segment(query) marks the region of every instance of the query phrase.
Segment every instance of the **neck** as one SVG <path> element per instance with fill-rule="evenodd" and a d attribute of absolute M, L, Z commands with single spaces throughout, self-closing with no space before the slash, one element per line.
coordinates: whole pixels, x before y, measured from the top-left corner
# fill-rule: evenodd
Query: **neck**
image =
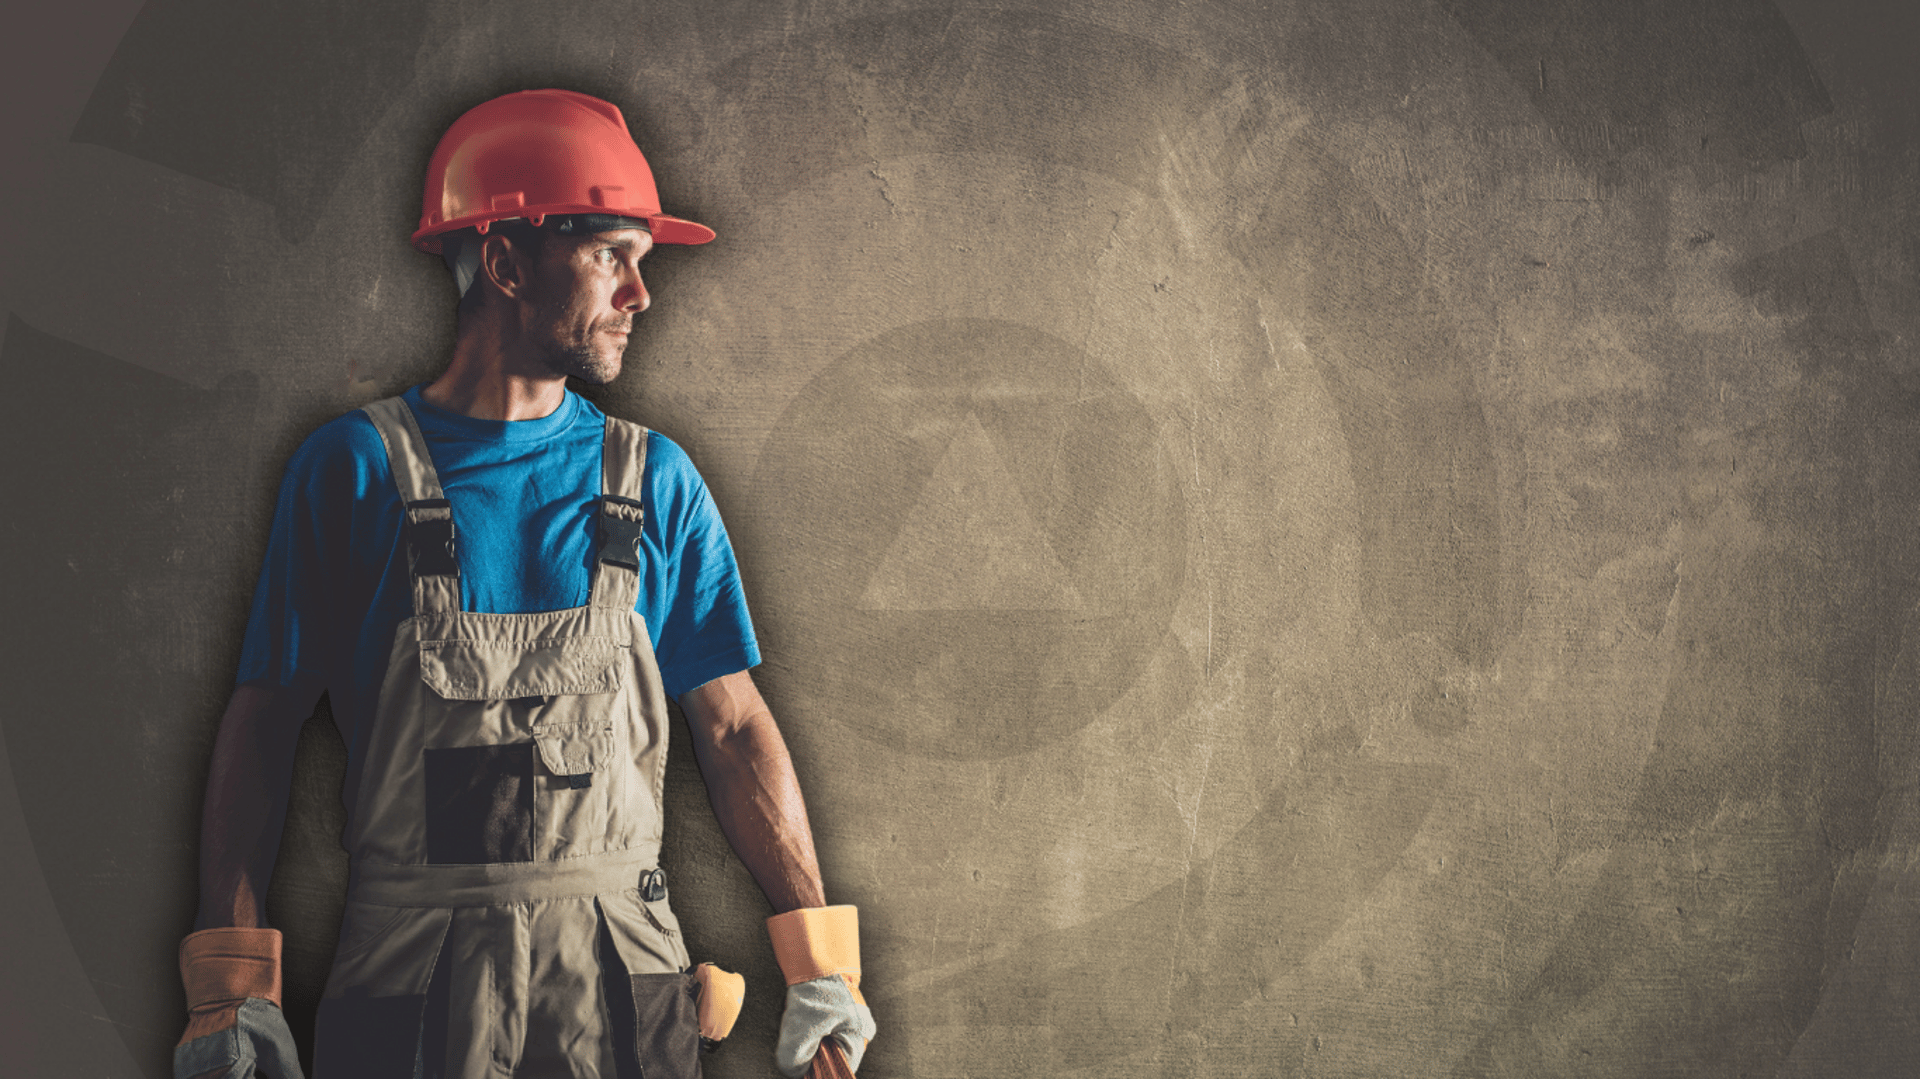
<path fill-rule="evenodd" d="M 474 418 L 509 421 L 539 419 L 552 414 L 564 401 L 565 377 L 523 351 L 510 347 L 511 335 L 484 311 L 480 317 L 461 321 L 450 365 L 442 375 L 422 391 L 422 397 L 431 405 Z"/>

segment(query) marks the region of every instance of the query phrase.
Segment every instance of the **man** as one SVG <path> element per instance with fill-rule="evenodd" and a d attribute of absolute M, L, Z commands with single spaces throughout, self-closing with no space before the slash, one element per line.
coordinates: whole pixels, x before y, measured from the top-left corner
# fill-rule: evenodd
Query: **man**
<path fill-rule="evenodd" d="M 290 460 L 250 621 L 239 683 L 221 722 L 203 817 L 201 912 L 180 953 L 192 1016 L 176 1055 L 176 1076 L 299 1075 L 279 1004 L 279 938 L 260 911 L 278 844 L 297 725 L 325 689 L 349 748 L 346 845 L 353 860 L 347 911 L 320 1013 L 314 1067 L 319 1078 L 697 1075 L 699 1040 L 725 1036 L 731 975 L 690 967 L 657 865 L 668 692 L 679 697 L 722 830 L 777 911 L 768 928 L 789 987 L 776 1063 L 786 1075 L 801 1074 L 828 1033 L 855 1066 L 874 1027 L 861 997 L 854 908 L 827 907 L 803 804 L 779 731 L 746 670 L 759 660 L 726 533 L 686 455 L 662 437 L 604 415 L 564 387 L 568 376 L 601 385 L 618 375 L 632 322 L 650 303 L 638 267 L 654 243 L 706 243 L 710 229 L 660 212 L 651 173 L 614 105 L 574 92 L 541 89 L 481 103 L 450 127 L 431 160 L 416 247 L 445 256 L 462 294 L 453 358 L 437 381 L 323 425 Z"/>

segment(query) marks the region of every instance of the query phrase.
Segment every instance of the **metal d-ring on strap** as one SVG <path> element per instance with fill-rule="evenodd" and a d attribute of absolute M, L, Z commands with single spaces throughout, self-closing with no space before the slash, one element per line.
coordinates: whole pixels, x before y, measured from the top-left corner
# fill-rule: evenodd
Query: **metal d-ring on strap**
<path fill-rule="evenodd" d="M 655 902 L 666 898 L 667 893 L 664 872 L 657 867 L 642 873 L 639 878 L 638 889 L 643 899 L 650 902 Z"/>

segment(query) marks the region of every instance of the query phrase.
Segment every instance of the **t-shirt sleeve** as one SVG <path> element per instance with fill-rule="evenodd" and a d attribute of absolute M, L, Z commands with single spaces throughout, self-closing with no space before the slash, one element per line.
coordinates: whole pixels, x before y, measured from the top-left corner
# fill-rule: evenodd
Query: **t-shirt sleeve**
<path fill-rule="evenodd" d="M 342 681 L 348 659 L 342 649 L 342 605 L 353 601 L 348 564 L 359 494 L 377 479 L 371 475 L 385 456 L 377 432 L 361 413 L 351 413 L 316 430 L 290 458 L 278 492 L 267 549 L 255 588 L 236 683 L 283 686 L 312 698 Z"/>
<path fill-rule="evenodd" d="M 761 661 L 738 568 L 724 524 L 705 484 L 682 448 L 654 432 L 649 436 L 648 457 L 649 484 L 669 572 L 664 584 L 667 604 L 662 618 L 658 659 L 665 692 L 674 698 L 715 678 L 753 667 Z"/>

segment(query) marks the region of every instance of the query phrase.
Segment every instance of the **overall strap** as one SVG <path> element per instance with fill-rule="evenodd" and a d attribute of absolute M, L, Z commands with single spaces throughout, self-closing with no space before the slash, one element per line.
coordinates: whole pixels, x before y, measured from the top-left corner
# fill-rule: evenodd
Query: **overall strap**
<path fill-rule="evenodd" d="M 634 611 L 639 589 L 639 544 L 644 523 L 643 486 L 648 429 L 610 416 L 606 420 L 602 459 L 602 486 L 591 598 L 592 607 Z"/>
<path fill-rule="evenodd" d="M 395 396 L 362 407 L 381 436 L 406 515 L 404 531 L 413 590 L 414 615 L 457 612 L 460 600 L 459 568 L 450 503 L 445 496 L 415 416 L 403 399 Z"/>

